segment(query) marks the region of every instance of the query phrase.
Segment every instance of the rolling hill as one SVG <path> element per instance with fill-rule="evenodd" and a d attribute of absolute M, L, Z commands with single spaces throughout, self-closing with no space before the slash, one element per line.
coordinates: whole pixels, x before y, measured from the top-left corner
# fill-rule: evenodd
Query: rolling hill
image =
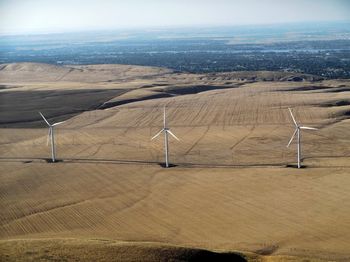
<path fill-rule="evenodd" d="M 25 257 L 29 260 L 86 257 L 92 261 L 103 257 L 107 261 L 113 253 L 116 260 L 151 260 L 197 261 L 202 257 L 256 261 L 295 261 L 306 259 L 313 261 L 347 261 L 350 256 L 350 221 L 350 194 L 348 188 L 350 181 L 350 80 L 321 80 L 314 76 L 277 72 L 255 72 L 204 74 L 191 74 L 175 72 L 166 69 L 118 65 L 56 66 L 41 64 L 24 63 L 2 65 L 0 72 L 0 169 L 0 249 L 4 260 L 11 261 Z M 303 169 L 292 168 L 296 160 L 296 145 L 285 148 L 294 128 L 287 108 L 292 107 L 298 122 L 320 130 L 304 132 L 302 137 Z M 168 124 L 181 141 L 170 141 L 170 160 L 174 167 L 163 169 L 163 139 L 149 140 L 162 126 L 162 109 L 166 105 Z M 46 163 L 51 154 L 46 144 L 47 130 L 37 111 L 41 111 L 52 121 L 67 120 L 56 129 L 58 163 Z"/>

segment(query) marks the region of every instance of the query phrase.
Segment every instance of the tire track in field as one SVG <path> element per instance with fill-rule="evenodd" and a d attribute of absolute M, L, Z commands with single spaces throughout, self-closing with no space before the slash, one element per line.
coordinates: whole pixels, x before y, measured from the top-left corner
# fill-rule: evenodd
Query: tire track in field
<path fill-rule="evenodd" d="M 64 75 L 62 75 L 55 79 L 57 80 L 54 81 L 60 81 L 64 79 L 62 78 L 64 78 L 69 74 L 74 71 L 76 70 L 73 68 L 68 68 L 70 69 L 66 72 L 62 74 Z"/>
<path fill-rule="evenodd" d="M 33 211 L 29 214 L 25 214 L 17 217 L 8 222 L 1 225 L 0 227 L 1 231 L 11 234 L 13 228 L 20 227 L 23 232 L 30 232 L 34 233 L 43 232 L 47 230 L 43 228 L 37 228 L 33 220 L 37 214 L 46 221 L 46 226 L 51 229 L 57 226 L 55 211 L 64 212 L 67 216 L 71 216 L 73 214 L 78 214 L 82 215 L 81 219 L 90 223 L 87 224 L 94 224 L 94 221 L 88 221 L 88 213 L 81 214 L 79 210 L 74 207 L 86 203 L 93 203 L 92 206 L 98 205 L 101 201 L 105 201 L 108 203 L 114 199 L 118 199 L 117 191 L 112 193 L 105 196 L 94 196 L 83 200 L 55 206 L 51 208 L 43 208 L 37 211 Z M 105 214 L 104 216 L 112 213 L 116 214 L 121 212 L 122 213 L 141 203 L 152 194 L 152 187 L 155 182 L 154 179 L 157 174 L 162 171 L 158 171 L 153 173 L 146 184 L 147 189 L 141 192 L 137 190 L 138 193 L 136 198 L 126 198 L 132 201 L 122 202 L 122 206 L 116 208 L 111 205 L 107 206 L 100 211 Z M 64 223 L 58 226 L 61 226 L 60 231 L 65 229 Z M 90 210 L 91 206 L 85 206 L 85 210 Z M 122 193 L 128 193 L 129 189 Z"/>
<path fill-rule="evenodd" d="M 97 147 L 94 152 L 93 152 L 88 156 L 92 157 L 98 154 L 102 148 L 102 147 L 107 145 L 111 145 L 113 142 L 112 142 L 108 141 L 110 142 L 100 143 L 102 144 L 97 144 Z"/>
<path fill-rule="evenodd" d="M 7 231 L 6 228 L 11 227 L 15 224 L 22 223 L 27 220 L 29 224 L 31 223 L 29 219 L 37 215 L 49 215 L 44 219 L 51 221 L 48 223 L 55 223 L 55 220 L 50 219 L 50 215 L 49 214 L 50 212 L 59 210 L 60 209 L 75 207 L 75 206 L 80 205 L 84 203 L 91 202 L 108 201 L 108 199 L 115 199 L 118 193 L 114 192 L 113 194 L 109 194 L 106 196 L 94 196 L 89 198 L 60 205 L 57 205 L 53 207 L 39 210 L 37 211 L 33 211 L 29 214 L 24 214 L 16 217 L 10 221 L 1 225 L 0 227 L 3 231 Z M 127 203 L 122 207 L 120 207 L 113 212 L 123 212 L 131 208 L 144 200 L 152 194 L 151 186 L 152 188 L 153 179 L 157 173 L 162 172 L 160 171 L 153 173 L 149 180 L 147 184 L 148 185 L 146 190 L 142 190 L 145 191 L 135 199 L 132 199 L 131 203 Z M 24 228 L 22 228 L 23 231 L 28 231 Z M 55 216 L 51 213 L 53 217 Z"/>
<path fill-rule="evenodd" d="M 80 150 L 79 151 L 72 154 L 74 156 L 79 156 L 80 154 L 93 148 L 95 145 L 90 145 L 92 146 L 88 146 Z"/>
<path fill-rule="evenodd" d="M 94 152 L 91 153 L 90 156 L 95 156 L 101 149 L 104 145 L 109 144 L 107 143 L 103 144 L 98 145 Z"/>
<path fill-rule="evenodd" d="M 231 146 L 230 149 L 231 150 L 232 150 L 237 146 L 247 139 L 248 137 L 249 136 L 250 136 L 255 129 L 255 125 L 253 126 L 252 126 L 248 133 L 238 141 Z"/>
<path fill-rule="evenodd" d="M 70 202 L 72 203 L 68 203 L 52 207 L 53 208 L 48 208 L 44 210 L 38 211 L 33 211 L 33 213 L 21 215 L 10 221 L 6 223 L 1 225 L 1 227 L 9 226 L 10 224 L 20 220 L 26 219 L 36 215 L 44 214 L 61 208 L 69 207 L 81 204 L 82 203 L 89 201 L 91 199 L 83 199 L 85 200 Z"/>
<path fill-rule="evenodd" d="M 184 155 L 188 155 L 190 151 L 192 151 L 195 146 L 197 146 L 200 141 L 205 137 L 208 132 L 210 128 L 209 124 L 204 132 L 195 142 L 184 154 Z"/>
<path fill-rule="evenodd" d="M 126 205 L 123 209 L 119 210 L 119 212 L 124 212 L 131 209 L 132 208 L 149 197 L 153 192 L 152 189 L 152 184 L 154 183 L 154 179 L 157 175 L 157 174 L 161 172 L 162 171 L 156 171 L 150 176 L 147 182 L 147 188 L 145 194 L 139 198 L 135 200 L 131 203 Z"/>

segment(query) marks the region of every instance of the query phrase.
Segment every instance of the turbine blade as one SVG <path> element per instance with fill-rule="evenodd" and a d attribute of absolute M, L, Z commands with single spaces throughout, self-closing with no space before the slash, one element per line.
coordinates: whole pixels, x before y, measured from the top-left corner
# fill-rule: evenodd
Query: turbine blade
<path fill-rule="evenodd" d="M 62 122 L 58 122 L 51 125 L 54 126 L 56 126 L 61 124 L 67 121 L 60 121 Z"/>
<path fill-rule="evenodd" d="M 170 130 L 165 131 L 167 132 L 171 135 L 177 140 L 180 141 Z"/>
<path fill-rule="evenodd" d="M 166 128 L 166 106 L 164 106 L 163 113 L 163 127 Z"/>
<path fill-rule="evenodd" d="M 316 128 L 309 127 L 303 126 L 301 127 L 300 128 L 300 129 L 311 130 L 319 130 Z"/>
<path fill-rule="evenodd" d="M 161 129 L 156 135 L 151 138 L 151 140 L 152 140 L 159 136 L 164 130 L 165 129 Z"/>
<path fill-rule="evenodd" d="M 41 112 L 39 112 L 39 113 L 44 120 L 47 124 L 49 126 L 51 126 L 50 123 L 49 123 Z"/>
<path fill-rule="evenodd" d="M 287 146 L 288 147 L 289 147 L 293 140 L 298 130 L 296 128 Z"/>
<path fill-rule="evenodd" d="M 48 147 L 51 133 L 51 128 L 49 128 L 49 130 L 47 138 L 47 143 L 46 143 Z"/>
<path fill-rule="evenodd" d="M 291 108 L 288 108 L 291 116 L 296 127 L 297 126 L 298 126 L 296 121 L 293 115 Z"/>

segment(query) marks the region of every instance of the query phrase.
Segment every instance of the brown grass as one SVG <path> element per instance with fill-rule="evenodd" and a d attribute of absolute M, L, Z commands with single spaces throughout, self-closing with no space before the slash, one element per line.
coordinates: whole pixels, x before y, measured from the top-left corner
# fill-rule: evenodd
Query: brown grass
<path fill-rule="evenodd" d="M 260 254 L 247 259 L 270 261 L 296 261 L 302 258 L 347 261 L 350 256 L 349 237 L 350 196 L 348 188 L 350 181 L 350 134 L 348 114 L 350 106 L 336 101 L 350 100 L 349 81 L 330 81 L 297 83 L 280 81 L 251 83 L 251 80 L 240 80 L 229 74 L 210 75 L 166 74 L 139 78 L 137 69 L 135 74 L 123 83 L 102 83 L 100 78 L 95 79 L 97 87 L 107 89 L 130 88 L 129 92 L 110 101 L 128 101 L 121 106 L 79 113 L 57 129 L 57 153 L 62 162 L 50 165 L 43 160 L 49 156 L 49 149 L 46 145 L 47 128 L 0 128 L 0 206 L 0 227 L 1 247 L 15 259 L 17 252 L 8 247 L 13 239 L 26 239 L 15 244 L 28 247 L 17 254 L 23 257 L 28 249 L 37 249 L 41 256 L 46 242 L 30 242 L 31 239 L 52 239 L 59 250 L 68 250 L 65 254 L 80 254 L 80 249 L 70 249 L 73 242 L 83 240 L 79 245 L 91 247 L 88 239 L 105 239 L 112 242 L 95 244 L 104 250 L 109 250 L 117 241 L 152 242 L 226 252 L 238 250 Z M 286 145 L 293 131 L 292 123 L 286 107 L 293 107 L 297 119 L 303 124 L 320 128 L 319 132 L 303 132 L 303 152 L 305 169 L 286 168 L 286 164 L 296 163 L 295 144 L 288 150 Z M 164 170 L 158 165 L 163 161 L 162 140 L 150 141 L 150 137 L 160 129 L 162 124 L 162 108 L 166 104 L 170 128 L 182 141 L 170 141 L 171 162 L 178 166 Z M 11 86 L 18 86 L 0 92 L 14 92 L 19 89 L 34 91 L 85 88 L 82 82 L 71 85 L 64 82 L 38 84 L 13 81 L 10 73 Z M 200 85 L 231 87 L 188 95 L 177 95 L 167 98 L 148 99 L 149 93 L 171 93 L 174 85 L 181 89 Z M 55 258 L 64 251 L 52 251 L 51 255 Z M 95 249 L 86 248 L 93 259 Z M 34 254 L 28 254 L 27 258 L 39 258 Z M 79 239 L 72 242 L 65 242 L 67 238 Z M 130 98 L 142 101 L 129 103 Z M 95 70 L 102 70 L 97 66 L 89 66 Z M 149 255 L 161 252 L 157 249 Z M 77 100 L 77 107 L 82 100 Z M 91 82 L 86 84 L 89 89 Z"/>
<path fill-rule="evenodd" d="M 247 261 L 244 256 L 237 253 L 222 253 L 207 251 L 202 249 L 188 248 L 178 246 L 154 243 L 148 243 L 126 242 L 106 240 L 62 239 L 46 239 L 42 240 L 22 240 L 0 241 L 0 248 L 1 252 L 0 258 L 4 261 L 175 261 L 238 261 Z"/>

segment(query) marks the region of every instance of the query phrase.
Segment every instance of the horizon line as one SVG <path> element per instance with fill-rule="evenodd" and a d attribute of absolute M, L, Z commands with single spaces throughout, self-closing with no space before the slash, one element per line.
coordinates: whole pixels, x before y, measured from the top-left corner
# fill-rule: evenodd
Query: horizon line
<path fill-rule="evenodd" d="M 13 32 L 0 32 L 0 36 L 27 36 L 59 34 L 82 33 L 97 32 L 120 31 L 122 32 L 127 31 L 154 30 L 186 29 L 205 29 L 228 28 L 253 27 L 267 27 L 272 26 L 295 25 L 300 25 L 323 24 L 321 25 L 329 24 L 346 23 L 350 23 L 350 19 L 348 20 L 340 19 L 342 20 L 318 20 L 312 21 L 308 20 L 302 21 L 285 22 L 267 23 L 261 23 L 229 24 L 209 24 L 177 25 L 151 26 L 141 26 L 119 27 L 106 27 L 86 28 L 88 29 L 81 28 L 77 28 L 69 30 L 65 29 L 38 29 L 31 31 L 18 31 L 14 30 Z"/>

